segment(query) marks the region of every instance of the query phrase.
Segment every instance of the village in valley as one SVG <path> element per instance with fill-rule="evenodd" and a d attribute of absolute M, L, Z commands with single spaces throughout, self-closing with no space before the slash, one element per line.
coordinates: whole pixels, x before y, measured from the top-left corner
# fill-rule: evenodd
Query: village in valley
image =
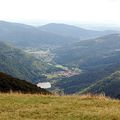
<path fill-rule="evenodd" d="M 51 78 L 64 77 L 69 77 L 80 74 L 81 73 L 70 70 L 67 70 L 65 71 L 60 71 L 54 72 L 45 76 L 49 77 L 47 78 Z"/>

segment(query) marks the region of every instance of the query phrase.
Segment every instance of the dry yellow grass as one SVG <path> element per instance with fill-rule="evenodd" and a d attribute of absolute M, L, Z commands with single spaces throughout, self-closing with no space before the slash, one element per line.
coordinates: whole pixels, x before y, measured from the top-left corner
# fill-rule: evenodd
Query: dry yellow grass
<path fill-rule="evenodd" d="M 102 96 L 97 96 L 87 95 L 79 96 L 75 95 L 71 96 L 58 96 L 54 95 L 50 96 L 51 95 L 43 96 L 45 95 L 40 95 L 34 94 L 36 95 L 26 94 L 17 94 L 11 93 L 13 94 L 0 94 L 0 120 L 120 120 L 120 101 L 118 100 L 113 100 L 109 98 L 107 98 L 101 95 Z"/>

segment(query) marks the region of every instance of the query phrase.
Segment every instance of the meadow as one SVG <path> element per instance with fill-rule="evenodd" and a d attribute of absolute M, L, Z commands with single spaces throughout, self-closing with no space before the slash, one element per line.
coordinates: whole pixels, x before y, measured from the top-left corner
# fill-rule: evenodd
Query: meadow
<path fill-rule="evenodd" d="M 5 94 L 1 93 L 0 96 L 0 120 L 120 120 L 120 100 L 116 100 L 108 98 L 105 97 L 101 95 L 99 96 L 86 95 L 80 96 L 76 95 L 68 96 L 48 95 L 44 95 L 34 94 L 33 95 L 29 94 L 16 94 L 18 93 Z"/>

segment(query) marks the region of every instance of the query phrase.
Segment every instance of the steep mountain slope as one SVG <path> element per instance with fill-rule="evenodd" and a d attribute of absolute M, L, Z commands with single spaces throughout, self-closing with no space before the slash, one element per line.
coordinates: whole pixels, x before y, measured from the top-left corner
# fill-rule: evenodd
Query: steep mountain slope
<path fill-rule="evenodd" d="M 30 83 L 24 80 L 20 80 L 16 78 L 14 78 L 11 76 L 4 73 L 1 73 L 0 71 L 0 92 L 13 92 L 28 93 L 33 93 L 46 94 L 50 94 L 50 92 L 49 92 L 44 89 L 38 88 L 37 86 Z"/>
<path fill-rule="evenodd" d="M 18 49 L 6 44 L 2 42 L 0 42 L 0 71 L 4 72 L 18 78 L 27 80 L 36 83 L 34 82 L 38 82 L 41 79 L 45 77 L 41 74 L 47 73 L 46 72 L 54 70 L 54 69 L 56 70 L 58 69 L 51 65 L 50 65 L 47 63 L 43 61 L 41 61 L 41 60 L 31 56 L 28 54 Z"/>
<path fill-rule="evenodd" d="M 113 97 L 116 98 L 120 98 L 120 71 L 116 71 L 107 77 L 103 78 L 103 79 L 98 81 L 82 91 L 81 93 L 89 93 L 98 94 L 103 93 L 107 96 Z"/>
<path fill-rule="evenodd" d="M 118 32 L 116 31 L 101 31 L 89 30 L 81 28 L 71 25 L 64 24 L 50 23 L 51 24 L 44 25 L 39 27 L 39 29 L 45 31 L 58 34 L 58 35 L 69 36 L 74 38 L 78 38 L 82 40 L 85 39 L 95 38 L 98 37 L 109 34 Z"/>

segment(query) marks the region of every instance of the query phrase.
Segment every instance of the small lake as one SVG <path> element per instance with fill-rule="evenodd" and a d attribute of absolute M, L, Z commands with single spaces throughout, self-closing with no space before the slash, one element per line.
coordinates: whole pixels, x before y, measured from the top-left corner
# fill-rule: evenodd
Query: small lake
<path fill-rule="evenodd" d="M 49 82 L 42 82 L 40 83 L 39 84 L 38 82 L 37 87 L 44 88 L 44 89 L 51 88 L 51 83 Z"/>

